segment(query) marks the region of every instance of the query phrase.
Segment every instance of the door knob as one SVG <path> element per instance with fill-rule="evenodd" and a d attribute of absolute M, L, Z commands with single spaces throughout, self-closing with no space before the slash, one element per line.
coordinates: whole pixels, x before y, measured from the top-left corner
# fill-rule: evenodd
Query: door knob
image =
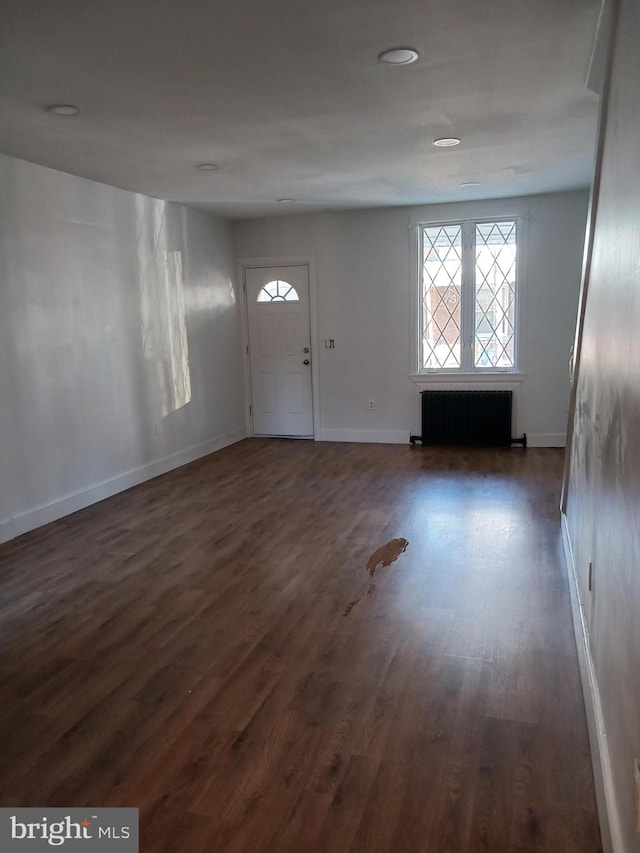
<path fill-rule="evenodd" d="M 304 365 L 308 365 L 310 364 L 310 360 L 308 359 L 304 359 L 303 363 Z"/>

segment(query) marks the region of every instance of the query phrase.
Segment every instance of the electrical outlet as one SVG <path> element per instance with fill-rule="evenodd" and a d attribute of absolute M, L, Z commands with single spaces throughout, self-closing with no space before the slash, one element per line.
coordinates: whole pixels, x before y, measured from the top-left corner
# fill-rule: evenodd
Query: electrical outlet
<path fill-rule="evenodd" d="M 369 410 L 374 410 L 375 406 L 373 398 L 368 401 L 368 406 Z"/>
<path fill-rule="evenodd" d="M 640 833 L 640 759 L 636 758 L 634 762 L 634 771 L 635 793 L 636 817 L 636 828 L 638 833 Z"/>
<path fill-rule="evenodd" d="M 325 339 L 325 348 L 328 349 L 334 349 L 335 347 L 335 340 L 333 339 Z"/>

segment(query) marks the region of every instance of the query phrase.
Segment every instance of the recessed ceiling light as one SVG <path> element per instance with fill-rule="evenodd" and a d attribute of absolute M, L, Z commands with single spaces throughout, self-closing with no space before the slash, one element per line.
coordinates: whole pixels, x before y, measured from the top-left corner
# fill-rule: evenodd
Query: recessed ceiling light
<path fill-rule="evenodd" d="M 383 51 L 379 56 L 377 60 L 381 63 L 393 65 L 406 65 L 411 64 L 417 61 L 419 57 L 418 53 L 415 49 L 409 48 L 394 48 Z"/>
<path fill-rule="evenodd" d="M 479 182 L 471 181 L 466 181 L 468 182 L 464 182 L 460 183 L 460 187 L 465 188 L 472 188 L 479 187 L 480 183 Z"/>
<path fill-rule="evenodd" d="M 197 170 L 206 171 L 215 171 L 219 169 L 218 165 L 211 163 L 201 163 L 196 166 Z"/>
<path fill-rule="evenodd" d="M 453 147 L 459 145 L 461 141 L 459 138 L 449 137 L 444 137 L 433 140 L 433 145 L 439 147 Z"/>
<path fill-rule="evenodd" d="M 277 199 L 278 203 L 294 203 L 296 199 L 290 198 L 281 198 Z"/>
<path fill-rule="evenodd" d="M 79 107 L 69 104 L 55 104 L 49 106 L 46 108 L 50 113 L 61 116 L 72 116 L 78 114 L 80 111 Z"/>

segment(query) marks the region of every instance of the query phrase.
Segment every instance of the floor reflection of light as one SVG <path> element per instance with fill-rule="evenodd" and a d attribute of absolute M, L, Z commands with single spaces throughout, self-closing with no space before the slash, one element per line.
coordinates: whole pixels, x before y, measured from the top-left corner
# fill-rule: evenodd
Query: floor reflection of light
<path fill-rule="evenodd" d="M 518 531 L 530 516 L 530 508 L 525 489 L 518 483 L 501 475 L 486 475 L 478 477 L 468 473 L 449 472 L 429 475 L 413 490 L 404 507 L 403 518 L 403 532 L 424 558 L 424 566 L 432 566 L 436 560 L 441 566 L 448 563 L 448 554 L 455 553 L 460 561 L 460 566 L 448 566 L 447 572 L 453 575 L 460 574 L 465 566 L 471 569 L 479 559 L 493 561 L 484 563 L 483 574 L 492 571 L 498 572 L 518 540 Z"/>
<path fill-rule="evenodd" d="M 152 374 L 160 395 L 160 410 L 163 417 L 185 406 L 191 399 L 191 382 L 185 308 L 181 210 L 171 208 L 166 202 L 141 196 L 136 196 L 138 274 L 141 310 L 141 328 L 144 357 L 153 365 Z"/>

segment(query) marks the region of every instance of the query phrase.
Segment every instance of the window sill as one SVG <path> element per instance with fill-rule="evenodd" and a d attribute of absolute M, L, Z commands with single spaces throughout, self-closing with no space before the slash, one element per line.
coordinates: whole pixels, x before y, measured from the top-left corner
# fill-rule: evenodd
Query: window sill
<path fill-rule="evenodd" d="M 416 384 L 449 384 L 454 385 L 458 384 L 483 386 L 497 384 L 521 383 L 528 374 L 518 371 L 464 372 L 442 372 L 434 371 L 409 374 L 409 378 Z"/>

